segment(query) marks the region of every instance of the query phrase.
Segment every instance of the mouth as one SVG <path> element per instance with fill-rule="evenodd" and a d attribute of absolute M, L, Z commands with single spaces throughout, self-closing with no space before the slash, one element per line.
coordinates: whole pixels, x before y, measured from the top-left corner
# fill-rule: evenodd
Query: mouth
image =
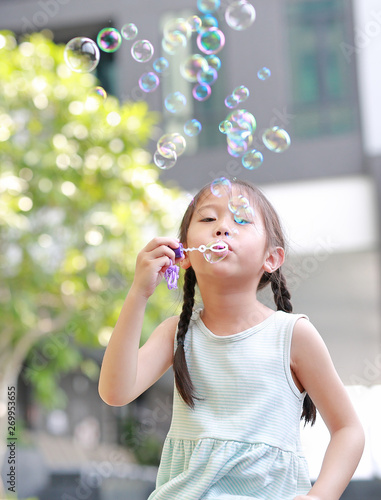
<path fill-rule="evenodd" d="M 222 260 L 229 254 L 231 250 L 229 244 L 222 240 L 218 240 L 214 242 L 210 242 L 207 246 L 207 250 L 204 253 L 204 257 L 206 261 L 213 264 L 218 262 Z"/>

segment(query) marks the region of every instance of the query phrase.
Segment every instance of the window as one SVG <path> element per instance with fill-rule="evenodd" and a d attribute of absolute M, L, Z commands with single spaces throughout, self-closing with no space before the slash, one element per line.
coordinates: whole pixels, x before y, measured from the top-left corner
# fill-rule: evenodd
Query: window
<path fill-rule="evenodd" d="M 295 136 L 303 138 L 345 133 L 355 130 L 357 126 L 357 98 L 355 72 L 354 67 L 344 58 L 340 47 L 343 42 L 351 42 L 351 4 L 345 0 L 310 0 L 304 1 L 296 0 L 288 4 L 287 11 L 289 30 L 291 94 L 293 103 L 293 112 L 296 117 L 293 123 Z"/>

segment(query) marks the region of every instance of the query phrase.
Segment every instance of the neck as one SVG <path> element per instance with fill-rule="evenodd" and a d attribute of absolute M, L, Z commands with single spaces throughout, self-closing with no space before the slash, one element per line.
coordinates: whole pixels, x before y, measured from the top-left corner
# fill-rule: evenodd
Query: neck
<path fill-rule="evenodd" d="M 253 286 L 245 287 L 240 284 L 236 286 L 233 284 L 204 283 L 198 283 L 204 307 L 202 315 L 202 319 L 206 325 L 213 333 L 218 334 L 222 333 L 226 335 L 237 333 L 258 324 L 272 314 L 273 310 L 265 306 L 258 300 L 256 295 L 257 283 Z"/>

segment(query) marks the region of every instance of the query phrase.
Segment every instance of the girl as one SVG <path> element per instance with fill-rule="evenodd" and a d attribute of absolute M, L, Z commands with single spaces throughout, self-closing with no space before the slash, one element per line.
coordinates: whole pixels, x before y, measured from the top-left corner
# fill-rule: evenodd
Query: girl
<path fill-rule="evenodd" d="M 345 489 L 359 462 L 364 444 L 363 430 L 321 338 L 306 316 L 292 313 L 290 297 L 281 269 L 285 253 L 285 244 L 277 214 L 259 189 L 248 183 L 235 180 L 231 187 L 214 195 L 208 184 L 197 194 L 185 213 L 180 230 L 180 242 L 191 248 L 217 241 L 228 246 L 225 258 L 211 265 L 199 251 L 188 251 L 177 260 L 185 270 L 183 308 L 179 317 L 171 317 L 158 326 L 143 347 L 138 348 L 146 302 L 176 257 L 174 250 L 179 247 L 179 240 L 163 237 L 153 239 L 138 255 L 134 279 L 104 356 L 99 385 L 100 397 L 109 404 L 117 407 L 131 402 L 153 384 L 173 364 L 176 385 L 172 423 L 164 446 L 155 489 L 148 500 L 249 499 L 264 500 L 337 500 Z M 318 478 L 311 488 L 307 464 L 301 450 L 299 432 L 301 417 L 313 424 L 316 414 L 316 405 L 332 436 Z M 268 308 L 257 299 L 257 291 L 269 284 L 272 289 L 277 311 Z M 249 200 L 251 208 L 239 207 L 241 214 L 231 207 L 241 195 Z M 202 309 L 193 310 L 196 283 L 204 303 Z"/>

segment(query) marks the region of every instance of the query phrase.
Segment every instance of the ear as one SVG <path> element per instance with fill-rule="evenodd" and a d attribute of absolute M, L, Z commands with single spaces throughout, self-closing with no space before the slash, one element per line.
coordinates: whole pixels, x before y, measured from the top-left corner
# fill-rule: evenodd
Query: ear
<path fill-rule="evenodd" d="M 185 270 L 192 266 L 187 252 L 185 252 L 184 255 L 184 257 L 179 264 L 181 267 L 181 268 Z"/>
<path fill-rule="evenodd" d="M 272 273 L 278 269 L 283 264 L 285 257 L 285 253 L 283 248 L 281 247 L 275 247 L 275 248 L 268 252 L 266 259 L 263 265 L 263 268 L 265 272 Z"/>

